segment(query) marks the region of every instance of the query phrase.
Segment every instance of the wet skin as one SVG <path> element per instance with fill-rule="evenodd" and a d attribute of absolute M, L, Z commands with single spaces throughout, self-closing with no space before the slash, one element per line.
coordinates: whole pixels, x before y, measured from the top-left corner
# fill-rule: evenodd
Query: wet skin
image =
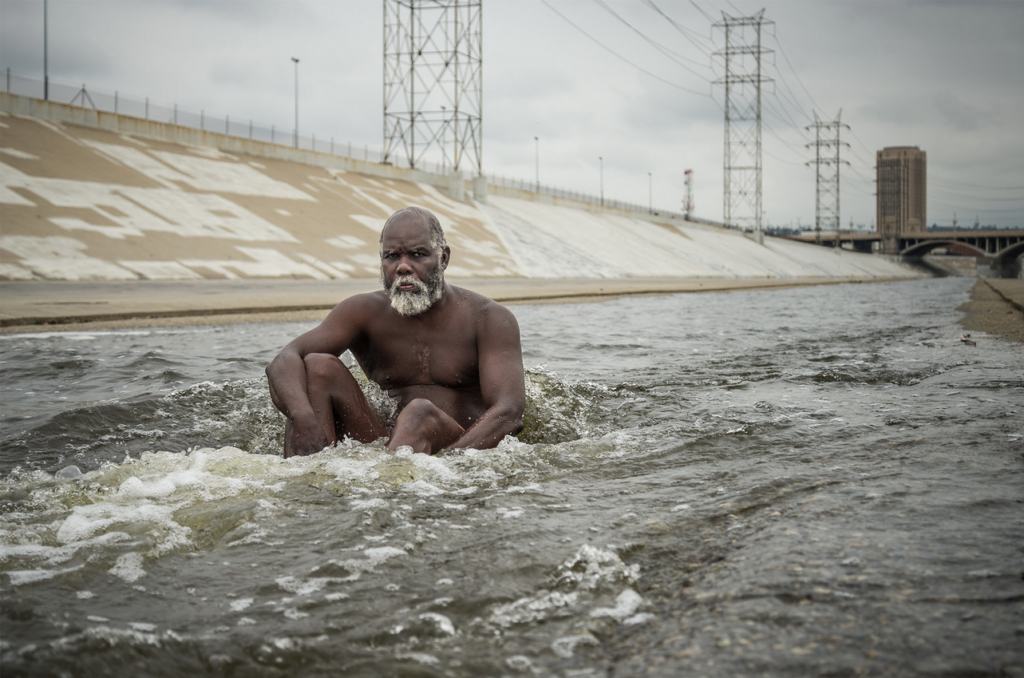
<path fill-rule="evenodd" d="M 399 413 L 387 444 L 390 449 L 409 444 L 416 452 L 434 453 L 445 448 L 488 448 L 521 430 L 525 391 L 518 323 L 507 309 L 481 295 L 444 283 L 440 299 L 424 313 L 404 317 L 392 308 L 386 291 L 353 296 L 340 303 L 318 327 L 290 342 L 267 368 L 272 400 L 287 417 L 284 456 L 312 454 L 346 436 L 366 443 L 388 435 L 387 427 L 367 401 L 352 375 L 336 356 L 350 349 L 365 374 L 398 400 Z M 436 268 L 446 269 L 451 252 L 446 246 L 439 254 L 432 249 L 426 222 L 416 213 L 404 212 L 393 218 L 385 229 L 382 247 L 382 272 L 388 287 L 399 277 L 410 276 L 426 284 Z"/>

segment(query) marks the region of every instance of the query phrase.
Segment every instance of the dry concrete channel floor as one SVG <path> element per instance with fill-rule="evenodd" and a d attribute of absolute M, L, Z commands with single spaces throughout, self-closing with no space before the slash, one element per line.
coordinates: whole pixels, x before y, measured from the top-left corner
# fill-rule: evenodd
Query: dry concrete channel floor
<path fill-rule="evenodd" d="M 72 329 L 113 327 L 305 320 L 321 318 L 336 304 L 351 295 L 379 289 L 379 282 L 371 277 L 324 281 L 300 279 L 276 280 L 265 279 L 178 281 L 74 281 L 0 281 L 0 333 L 37 331 L 44 326 L 50 329 Z M 453 284 L 471 289 L 505 304 L 526 303 L 557 303 L 598 301 L 626 296 L 759 289 L 775 289 L 805 285 L 877 282 L 881 280 L 821 279 L 749 279 L 635 278 L 606 279 L 556 278 L 473 278 L 448 280 Z M 1024 279 L 979 279 L 979 285 L 987 285 L 1016 316 L 1024 312 Z"/>
<path fill-rule="evenodd" d="M 244 321 L 249 316 L 299 312 L 325 312 L 347 296 L 379 289 L 379 281 L 368 278 L 324 281 L 296 279 L 282 280 L 255 279 L 243 280 L 159 281 L 118 282 L 114 281 L 60 281 L 0 282 L 0 327 L 7 332 L 47 326 L 152 319 L 170 321 L 186 318 L 211 322 Z M 852 281 L 841 279 L 697 279 L 669 278 L 580 279 L 472 278 L 448 280 L 453 284 L 473 290 L 503 303 L 541 303 L 602 300 L 621 296 L 789 287 L 812 284 L 837 284 Z"/>

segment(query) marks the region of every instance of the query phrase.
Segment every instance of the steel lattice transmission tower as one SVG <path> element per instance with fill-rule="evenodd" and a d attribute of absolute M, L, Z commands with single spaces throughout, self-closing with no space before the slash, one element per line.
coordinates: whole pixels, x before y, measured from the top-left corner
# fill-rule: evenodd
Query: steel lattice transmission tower
<path fill-rule="evenodd" d="M 469 164 L 477 175 L 482 175 L 482 27 L 481 0 L 384 0 L 384 162 L 402 162 L 400 151 L 409 167 L 422 167 L 427 155 L 438 158 L 444 166 L 459 170 Z"/>
<path fill-rule="evenodd" d="M 723 21 L 713 26 L 724 31 L 725 47 L 714 54 L 724 59 L 724 77 L 714 82 L 724 85 L 725 100 L 724 171 L 723 219 L 726 224 L 760 231 L 762 215 L 761 84 L 772 80 L 762 75 L 762 55 L 772 51 L 761 48 L 761 27 L 775 23 L 763 19 L 764 9 L 755 15 L 747 17 L 733 17 L 723 12 Z"/>
<path fill-rule="evenodd" d="M 806 145 L 815 149 L 815 160 L 806 162 L 816 166 L 816 195 L 815 230 L 818 241 L 822 230 L 831 228 L 838 233 L 840 225 L 840 165 L 845 162 L 840 157 L 840 146 L 850 144 L 840 141 L 840 131 L 842 127 L 850 127 L 841 123 L 841 108 L 834 121 L 821 121 L 814 112 L 814 123 L 805 129 L 815 129 L 815 141 Z"/>

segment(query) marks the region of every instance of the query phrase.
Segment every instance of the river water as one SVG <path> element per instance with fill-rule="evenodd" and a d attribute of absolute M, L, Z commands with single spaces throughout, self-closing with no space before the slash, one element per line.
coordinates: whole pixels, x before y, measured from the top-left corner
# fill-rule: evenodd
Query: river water
<path fill-rule="evenodd" d="M 957 306 L 968 298 L 969 279 L 936 280 L 624 299 L 593 304 L 516 306 L 528 370 L 527 430 L 496 449 L 427 458 L 355 443 L 287 462 L 279 456 L 283 422 L 270 403 L 261 370 L 287 340 L 309 327 L 301 323 L 1 336 L 2 448 L 0 455 L 0 650 L 4 675 L 447 676 L 1019 675 L 1024 662 L 1024 355 L 1020 346 L 977 334 L 976 348 L 960 343 Z"/>

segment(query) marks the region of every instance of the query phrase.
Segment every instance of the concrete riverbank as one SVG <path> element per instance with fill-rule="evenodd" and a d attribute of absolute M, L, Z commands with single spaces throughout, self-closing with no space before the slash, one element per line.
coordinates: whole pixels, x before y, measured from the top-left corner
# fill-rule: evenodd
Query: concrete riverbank
<path fill-rule="evenodd" d="M 378 289 L 379 283 L 371 278 L 328 281 L 298 280 L 169 281 L 0 282 L 0 333 L 36 331 L 42 328 L 66 330 L 300 320 L 318 320 L 345 297 Z M 659 278 L 637 279 L 526 278 L 500 279 L 451 279 L 450 283 L 471 289 L 505 304 L 524 303 L 560 303 L 602 300 L 625 296 L 753 289 L 776 289 L 801 285 L 834 284 L 852 281 L 822 278 L 791 280 L 765 279 L 703 279 Z"/>
<path fill-rule="evenodd" d="M 983 332 L 1019 343 L 1024 343 L 1024 279 L 995 279 L 979 278 L 971 293 L 971 300 L 957 308 L 966 314 L 961 323 L 966 330 Z"/>

